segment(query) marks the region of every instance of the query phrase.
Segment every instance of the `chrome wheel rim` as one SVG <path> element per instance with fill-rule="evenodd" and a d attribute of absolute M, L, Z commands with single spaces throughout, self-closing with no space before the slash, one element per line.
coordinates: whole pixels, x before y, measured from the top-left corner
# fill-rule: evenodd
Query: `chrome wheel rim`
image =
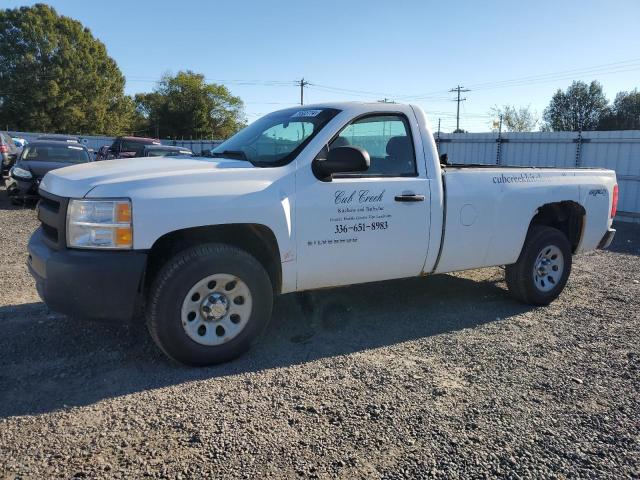
<path fill-rule="evenodd" d="M 252 297 L 249 287 L 239 278 L 230 274 L 216 274 L 205 277 L 194 285 L 186 295 L 182 303 L 181 320 L 184 331 L 192 340 L 201 345 L 208 346 L 215 346 L 223 344 L 231 340 L 241 333 L 248 321 L 252 310 Z"/>
<path fill-rule="evenodd" d="M 535 286 L 539 291 L 548 292 L 552 290 L 559 284 L 563 274 L 564 268 L 564 257 L 562 252 L 556 245 L 550 245 L 543 248 L 539 253 L 533 267 L 533 278 Z"/>

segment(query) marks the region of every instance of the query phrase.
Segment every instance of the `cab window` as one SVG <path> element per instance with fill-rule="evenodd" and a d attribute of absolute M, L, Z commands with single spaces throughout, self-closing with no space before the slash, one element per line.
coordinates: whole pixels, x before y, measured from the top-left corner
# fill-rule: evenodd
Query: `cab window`
<path fill-rule="evenodd" d="M 388 115 L 372 115 L 358 119 L 345 127 L 329 146 L 329 149 L 347 145 L 357 146 L 364 149 L 369 153 L 371 162 L 368 171 L 356 174 L 340 174 L 340 176 L 413 176 L 417 175 L 415 155 L 409 124 L 404 115 L 392 114 Z"/>

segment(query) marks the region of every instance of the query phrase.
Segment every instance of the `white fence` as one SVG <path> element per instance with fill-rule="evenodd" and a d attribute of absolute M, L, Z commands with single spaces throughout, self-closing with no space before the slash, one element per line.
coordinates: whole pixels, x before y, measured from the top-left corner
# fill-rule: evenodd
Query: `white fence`
<path fill-rule="evenodd" d="M 616 170 L 620 191 L 618 219 L 640 222 L 640 130 L 629 131 L 589 132 L 555 132 L 509 133 L 446 134 L 442 133 L 435 135 L 440 153 L 447 153 L 451 163 L 474 163 L 504 165 L 559 167 L 569 168 L 576 167 L 598 167 Z M 168 145 L 176 145 L 186 147 L 198 154 L 219 144 L 217 140 L 165 140 L 161 143 Z M 103 136 L 80 136 L 83 143 L 89 148 L 97 149 L 105 145 L 110 145 L 114 138 Z M 34 140 L 41 134 L 25 132 L 11 132 L 13 136 Z"/>
<path fill-rule="evenodd" d="M 547 132 L 515 133 L 443 134 L 435 135 L 440 154 L 447 153 L 450 163 L 474 163 L 504 165 L 572 168 L 577 167 L 595 167 L 616 170 L 620 193 L 617 219 L 640 222 L 640 130 L 629 131 L 567 132 Z"/>

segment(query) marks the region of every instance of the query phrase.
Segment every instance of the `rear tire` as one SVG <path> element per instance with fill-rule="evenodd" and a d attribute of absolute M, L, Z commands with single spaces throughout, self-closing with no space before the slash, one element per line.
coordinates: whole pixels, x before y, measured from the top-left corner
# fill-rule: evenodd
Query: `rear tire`
<path fill-rule="evenodd" d="M 228 245 L 212 243 L 193 247 L 179 253 L 166 263 L 153 281 L 149 291 L 146 312 L 147 326 L 154 341 L 165 354 L 177 362 L 193 366 L 205 366 L 224 362 L 234 359 L 246 351 L 265 329 L 271 316 L 273 301 L 273 291 L 270 279 L 263 266 L 253 257 L 243 250 Z"/>
<path fill-rule="evenodd" d="M 506 266 L 505 271 L 506 282 L 510 292 L 516 299 L 524 303 L 535 305 L 547 305 L 558 297 L 566 285 L 571 269 L 572 264 L 571 247 L 565 234 L 559 230 L 551 227 L 535 225 L 530 228 L 521 253 L 516 263 Z"/>

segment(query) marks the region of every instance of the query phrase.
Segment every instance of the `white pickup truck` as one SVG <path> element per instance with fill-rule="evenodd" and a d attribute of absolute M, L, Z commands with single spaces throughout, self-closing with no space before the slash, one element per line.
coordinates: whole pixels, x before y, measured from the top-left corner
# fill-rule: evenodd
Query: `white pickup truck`
<path fill-rule="evenodd" d="M 212 158 L 146 158 L 103 161 L 48 172 L 41 183 L 38 215 L 42 225 L 30 238 L 28 263 L 42 298 L 52 310 L 85 318 L 134 319 L 144 312 L 150 333 L 160 348 L 171 358 L 189 365 L 206 365 L 229 360 L 246 351 L 270 320 L 274 295 L 344 285 L 505 265 L 507 286 L 519 301 L 545 306 L 561 293 L 569 276 L 573 254 L 608 246 L 615 232 L 611 227 L 617 204 L 616 177 L 614 171 L 597 169 L 561 169 L 441 164 L 425 114 L 417 106 L 380 103 L 332 103 L 281 110 L 262 117 L 217 147 Z"/>

